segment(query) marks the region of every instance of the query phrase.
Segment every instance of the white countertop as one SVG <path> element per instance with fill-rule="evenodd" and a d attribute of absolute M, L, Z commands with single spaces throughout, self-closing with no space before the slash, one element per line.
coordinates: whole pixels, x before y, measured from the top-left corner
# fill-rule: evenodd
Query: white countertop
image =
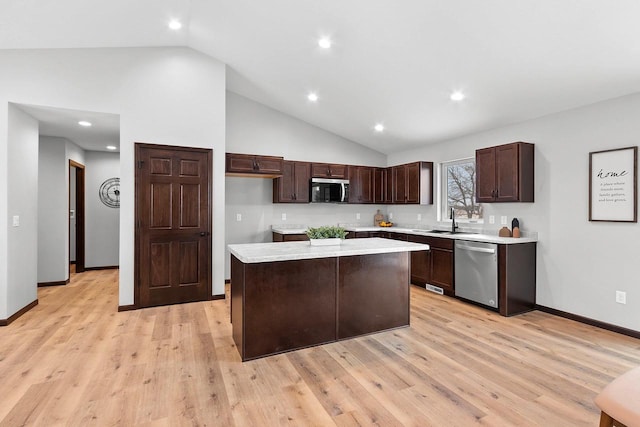
<path fill-rule="evenodd" d="M 360 239 L 347 239 L 342 241 L 340 245 L 324 246 L 311 246 L 309 241 L 238 244 L 228 245 L 229 251 L 237 258 L 244 263 L 256 263 L 321 258 L 375 254 L 428 250 L 430 245 L 379 238 L 364 238 Z"/>
<path fill-rule="evenodd" d="M 437 233 L 430 233 L 425 230 L 397 227 L 356 226 L 345 226 L 346 230 L 352 232 L 383 231 L 410 234 L 415 235 L 472 241 L 503 244 L 513 244 L 537 242 L 537 237 L 523 236 L 519 238 L 505 237 L 501 237 L 492 234 L 468 233 L 460 231 L 455 234 Z M 308 228 L 288 228 L 272 227 L 272 231 L 281 234 L 305 234 Z"/>
<path fill-rule="evenodd" d="M 497 235 L 474 233 L 476 232 L 469 232 L 459 231 L 454 234 L 440 233 L 431 233 L 426 230 L 404 228 L 398 227 L 381 227 L 370 226 L 366 227 L 345 227 L 346 230 L 355 232 L 364 231 L 386 231 L 416 235 L 445 238 L 450 239 L 491 243 L 506 244 L 513 244 L 537 242 L 537 238 L 524 236 L 519 238 L 507 237 L 501 237 Z"/>

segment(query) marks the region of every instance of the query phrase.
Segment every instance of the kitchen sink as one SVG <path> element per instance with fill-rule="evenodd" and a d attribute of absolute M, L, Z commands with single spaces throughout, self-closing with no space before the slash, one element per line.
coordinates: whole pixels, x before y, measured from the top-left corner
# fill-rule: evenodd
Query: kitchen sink
<path fill-rule="evenodd" d="M 428 230 L 414 229 L 413 232 L 423 233 L 442 234 L 450 234 L 448 235 L 457 234 L 467 234 L 465 235 L 472 234 L 479 234 L 474 232 L 461 231 L 457 231 L 453 232 L 449 230 Z"/>

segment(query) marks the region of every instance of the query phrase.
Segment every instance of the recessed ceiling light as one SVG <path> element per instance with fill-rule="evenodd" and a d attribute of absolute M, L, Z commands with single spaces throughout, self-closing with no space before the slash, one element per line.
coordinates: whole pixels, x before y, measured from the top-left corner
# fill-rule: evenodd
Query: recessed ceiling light
<path fill-rule="evenodd" d="M 318 40 L 318 44 L 321 48 L 325 49 L 329 49 L 330 48 L 332 44 L 331 40 L 327 37 L 323 37 Z"/>
<path fill-rule="evenodd" d="M 384 126 L 381 124 L 379 123 L 374 126 L 374 130 L 378 132 L 383 132 L 384 130 Z"/>
<path fill-rule="evenodd" d="M 92 123 L 87 121 L 80 121 L 79 120 L 78 125 L 85 127 L 89 127 L 92 126 Z"/>
<path fill-rule="evenodd" d="M 117 148 L 118 147 L 111 145 L 109 145 L 105 147 L 109 150 L 116 150 Z"/>
<path fill-rule="evenodd" d="M 450 95 L 450 99 L 454 101 L 460 101 L 464 99 L 465 99 L 465 94 L 460 91 L 455 91 Z"/>
<path fill-rule="evenodd" d="M 307 97 L 309 101 L 314 102 L 316 102 L 318 99 L 318 95 L 314 92 L 310 92 Z"/>
<path fill-rule="evenodd" d="M 168 25 L 170 29 L 174 30 L 178 30 L 182 28 L 182 23 L 176 20 L 171 20 Z"/>

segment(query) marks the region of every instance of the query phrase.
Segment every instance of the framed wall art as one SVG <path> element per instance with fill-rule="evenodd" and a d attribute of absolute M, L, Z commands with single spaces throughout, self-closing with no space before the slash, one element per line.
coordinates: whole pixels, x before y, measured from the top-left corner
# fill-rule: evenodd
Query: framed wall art
<path fill-rule="evenodd" d="M 637 222 L 637 155 L 638 147 L 623 148 L 589 153 L 590 180 L 589 185 L 589 221 L 632 222 Z"/>

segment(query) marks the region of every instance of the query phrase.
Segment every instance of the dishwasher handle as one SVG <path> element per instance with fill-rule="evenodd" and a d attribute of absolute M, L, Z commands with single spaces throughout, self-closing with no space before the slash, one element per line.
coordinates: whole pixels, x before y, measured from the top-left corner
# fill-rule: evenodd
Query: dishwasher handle
<path fill-rule="evenodd" d="M 491 248 L 485 248 L 469 246 L 461 245 L 456 245 L 456 248 L 463 250 L 477 252 L 493 254 L 495 254 L 495 249 Z"/>

